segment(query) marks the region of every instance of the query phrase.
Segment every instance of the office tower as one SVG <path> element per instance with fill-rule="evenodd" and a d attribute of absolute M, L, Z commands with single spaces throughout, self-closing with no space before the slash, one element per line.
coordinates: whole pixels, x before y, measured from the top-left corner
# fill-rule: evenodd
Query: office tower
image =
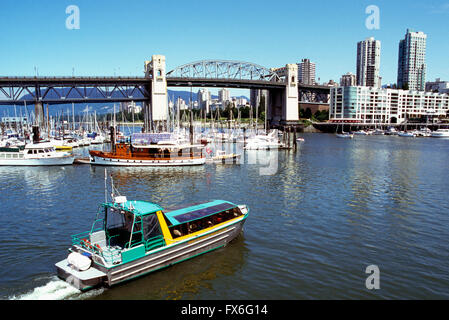
<path fill-rule="evenodd" d="M 358 86 L 365 86 L 379 88 L 381 86 L 379 73 L 380 67 L 380 51 L 381 45 L 379 40 L 376 40 L 372 37 L 357 43 L 357 72 L 356 77 Z"/>
<path fill-rule="evenodd" d="M 315 83 L 316 64 L 312 62 L 308 59 L 302 59 L 301 63 L 298 63 L 298 82 L 304 84 L 310 85 L 314 85 Z"/>
<path fill-rule="evenodd" d="M 426 53 L 426 41 L 427 35 L 422 32 L 415 32 L 408 28 L 404 39 L 400 40 L 399 44 L 398 65 L 398 73 L 397 82 L 398 88 L 413 90 L 424 91 L 425 89 L 426 67 L 425 59 Z"/>

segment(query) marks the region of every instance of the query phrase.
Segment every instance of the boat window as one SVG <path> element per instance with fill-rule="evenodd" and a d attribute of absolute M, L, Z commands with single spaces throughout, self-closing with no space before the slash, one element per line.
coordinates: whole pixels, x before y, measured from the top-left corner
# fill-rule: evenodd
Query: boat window
<path fill-rule="evenodd" d="M 202 217 L 211 215 L 215 213 L 234 208 L 236 206 L 235 205 L 228 203 L 220 203 L 220 204 L 213 206 L 208 207 L 201 209 L 192 211 L 182 214 L 178 215 L 174 217 L 177 221 L 181 223 L 202 218 Z"/>
<path fill-rule="evenodd" d="M 200 219 L 192 221 L 179 225 L 170 227 L 171 234 L 174 239 L 183 236 L 209 228 L 221 223 L 231 220 L 242 215 L 241 211 L 238 207 L 234 207 L 224 211 L 219 212 L 213 215 L 204 217 Z"/>
<path fill-rule="evenodd" d="M 161 236 L 161 231 L 159 227 L 159 223 L 156 215 L 155 214 L 151 214 L 143 217 L 143 228 L 144 240 L 146 241 L 157 236 Z"/>
<path fill-rule="evenodd" d="M 44 150 L 40 149 L 39 148 L 38 153 L 44 153 Z"/>
<path fill-rule="evenodd" d="M 33 150 L 27 150 L 29 151 L 26 153 L 31 154 L 33 153 Z"/>
<path fill-rule="evenodd" d="M 108 238 L 108 244 L 111 246 L 117 246 L 124 247 L 127 242 L 129 242 L 133 221 L 133 215 L 122 210 L 111 208 L 108 213 L 107 217 L 107 221 L 106 230 Z"/>

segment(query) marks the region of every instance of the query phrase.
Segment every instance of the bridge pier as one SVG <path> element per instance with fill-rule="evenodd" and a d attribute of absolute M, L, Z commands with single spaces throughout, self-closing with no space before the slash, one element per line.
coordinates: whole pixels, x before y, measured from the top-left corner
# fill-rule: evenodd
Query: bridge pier
<path fill-rule="evenodd" d="M 42 102 L 36 101 L 35 104 L 35 124 L 41 127 L 44 125 L 44 107 Z M 48 109 L 48 106 L 47 107 Z"/>
<path fill-rule="evenodd" d="M 269 89 L 269 101 L 267 113 L 268 121 L 272 126 L 298 125 L 299 123 L 298 94 L 298 81 L 297 77 L 298 71 L 298 66 L 295 64 L 287 64 L 285 68 L 276 69 L 276 72 L 285 79 L 286 84 L 285 89 Z"/>
<path fill-rule="evenodd" d="M 151 79 L 151 84 L 147 88 L 149 95 L 149 102 L 145 104 L 146 106 L 145 111 L 148 121 L 148 126 L 145 131 L 157 129 L 154 122 L 158 122 L 158 127 L 164 127 L 165 123 L 168 119 L 168 109 L 167 90 L 166 67 L 165 56 L 161 55 L 153 55 L 151 61 L 145 61 L 145 77 Z"/>

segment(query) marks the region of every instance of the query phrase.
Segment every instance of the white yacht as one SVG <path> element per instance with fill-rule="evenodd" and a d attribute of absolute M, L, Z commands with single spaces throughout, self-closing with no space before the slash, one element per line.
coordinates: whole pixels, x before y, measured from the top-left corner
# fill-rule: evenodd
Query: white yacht
<path fill-rule="evenodd" d="M 23 149 L 18 147 L 8 147 L 0 148 L 0 165 L 7 166 L 44 166 L 67 165 L 73 164 L 74 160 L 74 155 L 66 152 L 57 152 L 52 144 L 48 143 L 33 143 L 31 144 L 27 144 Z"/>
<path fill-rule="evenodd" d="M 276 134 L 278 130 L 274 130 L 267 135 L 256 135 L 246 140 L 246 144 L 244 147 L 245 150 L 263 150 L 278 149 L 284 147 L 285 145 L 279 141 Z"/>
<path fill-rule="evenodd" d="M 431 137 L 438 138 L 449 138 L 449 129 L 439 129 L 435 131 L 434 130 L 431 134 Z"/>

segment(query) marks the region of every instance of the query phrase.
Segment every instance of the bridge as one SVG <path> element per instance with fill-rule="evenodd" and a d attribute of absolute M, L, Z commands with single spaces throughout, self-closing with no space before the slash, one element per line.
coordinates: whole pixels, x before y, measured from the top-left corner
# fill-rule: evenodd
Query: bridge
<path fill-rule="evenodd" d="M 161 55 L 153 55 L 151 61 L 145 61 L 145 77 L 0 77 L 0 105 L 34 105 L 36 117 L 39 122 L 43 122 L 43 113 L 44 104 L 50 105 L 72 103 L 98 103 L 134 101 L 143 103 L 146 123 L 150 124 L 159 121 L 164 121 L 168 120 L 167 87 L 208 87 L 254 89 L 268 90 L 267 115 L 270 124 L 296 123 L 299 119 L 298 104 L 300 98 L 304 101 L 311 101 L 320 95 L 327 99 L 329 92 L 329 87 L 323 86 L 308 86 L 297 83 L 297 64 L 287 64 L 284 68 L 269 69 L 253 63 L 227 60 L 205 60 L 194 62 L 180 66 L 168 72 L 165 69 L 165 57 Z"/>

